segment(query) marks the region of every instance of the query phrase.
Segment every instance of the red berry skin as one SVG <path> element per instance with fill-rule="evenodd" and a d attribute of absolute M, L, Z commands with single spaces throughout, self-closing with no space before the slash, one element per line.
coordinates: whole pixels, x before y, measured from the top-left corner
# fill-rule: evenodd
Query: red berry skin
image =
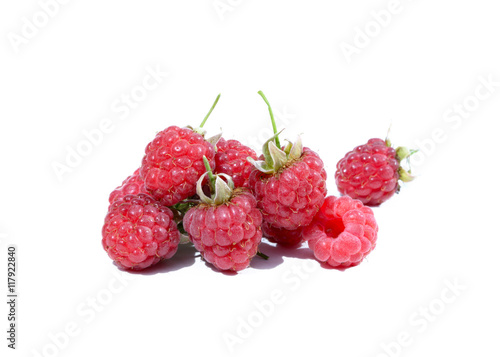
<path fill-rule="evenodd" d="M 267 223 L 263 221 L 262 228 L 263 236 L 267 238 L 271 242 L 279 244 L 283 246 L 290 247 L 294 247 L 299 245 L 303 242 L 302 227 L 294 230 L 289 230 L 282 228 L 276 228 L 271 226 Z"/>
<path fill-rule="evenodd" d="M 263 215 L 264 221 L 275 228 L 281 228 L 292 230 L 309 224 L 322 205 L 327 192 L 326 187 L 326 180 L 327 176 L 323 162 L 317 153 L 305 147 L 302 156 L 297 160 L 287 165 L 275 174 L 267 174 L 253 168 L 249 180 L 249 186 L 253 192 Z"/>
<path fill-rule="evenodd" d="M 212 169 L 215 167 L 215 148 L 199 134 L 190 129 L 171 126 L 157 134 L 154 140 L 147 145 L 141 168 L 141 175 L 150 194 L 162 204 L 166 206 L 171 206 L 195 194 L 197 181 L 202 174 L 206 172 L 203 161 L 203 156 L 206 156 Z"/>
<path fill-rule="evenodd" d="M 398 188 L 398 183 L 399 175 L 398 171 L 400 164 L 396 156 L 396 152 L 394 148 L 388 147 L 385 141 L 381 139 L 371 139 L 365 144 L 357 147 L 353 150 L 347 153 L 344 158 L 337 163 L 337 168 L 335 178 L 338 189 L 341 194 L 346 195 L 359 200 L 364 204 L 370 206 L 377 206 L 384 202 L 394 195 Z"/>
<path fill-rule="evenodd" d="M 170 259 L 175 253 L 181 238 L 171 210 L 161 205 L 150 196 L 145 194 L 129 195 L 117 200 L 109 206 L 102 231 L 102 244 L 104 249 L 117 266 L 123 269 L 140 270 L 150 267 L 163 259 Z"/>
<path fill-rule="evenodd" d="M 216 166 L 215 173 L 223 173 L 232 177 L 235 187 L 248 187 L 248 179 L 253 167 L 251 163 L 246 159 L 251 156 L 254 160 L 258 160 L 255 151 L 236 140 L 226 140 L 222 138 L 217 142 L 217 152 L 215 156 Z"/>
<path fill-rule="evenodd" d="M 123 181 L 122 185 L 116 188 L 111 193 L 109 197 L 109 203 L 111 204 L 117 200 L 122 198 L 127 195 L 135 195 L 141 193 L 149 194 L 145 187 L 144 182 L 140 176 L 140 169 L 137 169 L 132 175 L 128 177 Z"/>
<path fill-rule="evenodd" d="M 348 196 L 343 196 L 339 198 L 332 196 L 328 196 L 325 200 L 323 205 L 311 224 L 303 229 L 303 238 L 308 241 L 309 246 L 313 251 L 316 259 L 333 267 L 349 267 L 357 265 L 375 248 L 378 231 L 378 226 L 375 220 L 373 212 L 370 208 L 365 206 L 358 200 L 353 199 Z"/>
<path fill-rule="evenodd" d="M 258 247 L 262 237 L 261 227 L 262 221 L 262 215 L 256 207 L 257 203 L 253 195 L 247 190 L 239 188 L 235 190 L 231 199 L 227 202 L 218 206 L 205 204 L 201 204 L 189 210 L 184 217 L 183 223 L 184 227 L 195 247 L 202 255 L 205 261 L 215 266 L 219 271 L 240 271 L 248 267 L 252 258 L 256 255 Z"/>

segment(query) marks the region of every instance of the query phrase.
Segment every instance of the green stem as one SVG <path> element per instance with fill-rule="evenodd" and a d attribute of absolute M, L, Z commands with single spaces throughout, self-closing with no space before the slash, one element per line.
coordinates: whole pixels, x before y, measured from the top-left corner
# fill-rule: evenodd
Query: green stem
<path fill-rule="evenodd" d="M 259 251 L 255 254 L 258 256 L 264 259 L 264 260 L 268 260 L 269 258 L 270 257 L 265 254 Z"/>
<path fill-rule="evenodd" d="M 266 97 L 262 91 L 259 91 L 258 93 L 263 99 L 268 106 L 269 111 L 272 123 L 273 130 L 275 135 L 275 142 L 276 146 L 281 149 L 280 141 L 279 140 L 278 135 L 276 135 L 278 133 L 276 124 L 273 113 L 272 109 Z"/>
<path fill-rule="evenodd" d="M 205 157 L 207 156 L 203 156 L 203 158 L 204 164 L 208 174 L 210 186 L 211 193 L 214 193 L 215 191 L 215 176 L 214 176 L 211 168 L 207 158 Z"/>
<path fill-rule="evenodd" d="M 210 110 L 205 117 L 200 126 L 200 128 L 203 128 L 204 125 L 217 104 L 221 95 L 222 94 L 218 94 L 218 95 Z"/>

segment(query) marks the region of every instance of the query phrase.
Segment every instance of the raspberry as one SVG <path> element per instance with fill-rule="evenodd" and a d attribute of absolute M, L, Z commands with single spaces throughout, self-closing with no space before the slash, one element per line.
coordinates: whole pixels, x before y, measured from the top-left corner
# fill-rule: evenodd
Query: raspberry
<path fill-rule="evenodd" d="M 197 183 L 197 194 L 200 198 L 201 203 L 187 211 L 183 220 L 184 229 L 188 234 L 195 247 L 202 255 L 204 259 L 222 271 L 228 270 L 239 271 L 249 266 L 251 260 L 257 253 L 258 246 L 262 237 L 261 227 L 262 221 L 262 215 L 256 207 L 257 203 L 254 197 L 247 188 L 240 188 L 234 189 L 234 184 L 232 178 L 226 174 L 213 174 L 209 164 L 208 159 L 204 158 L 204 162 L 207 172 L 201 176 Z M 210 198 L 205 194 L 203 187 L 205 176 L 208 176 L 209 189 L 211 194 Z M 225 177 L 227 182 L 220 178 Z"/>
<path fill-rule="evenodd" d="M 144 182 L 140 176 L 140 169 L 137 169 L 132 175 L 128 177 L 123 181 L 122 185 L 118 187 L 112 191 L 109 197 L 109 202 L 110 204 L 114 202 L 119 199 L 123 198 L 124 196 L 132 194 L 133 195 L 141 193 L 147 194 L 148 192 L 144 186 Z"/>
<path fill-rule="evenodd" d="M 154 140 L 147 145 L 141 168 L 141 176 L 144 180 L 146 188 L 152 196 L 166 206 L 171 206 L 195 194 L 196 190 L 196 183 L 200 176 L 205 172 L 203 160 L 203 155 L 209 159 L 211 167 L 215 167 L 215 151 L 213 145 L 206 141 L 203 136 L 188 128 L 180 128 L 176 126 L 171 126 L 157 134 Z"/>
<path fill-rule="evenodd" d="M 256 206 L 256 201 L 250 192 L 245 189 L 241 188 L 235 190 L 231 199 L 227 202 L 219 205 L 201 204 L 189 210 L 184 217 L 184 227 L 195 247 L 202 255 L 204 259 L 220 270 L 228 270 L 239 271 L 249 266 L 251 260 L 256 254 L 262 235 L 261 229 L 262 217 Z"/>
<path fill-rule="evenodd" d="M 290 247 L 299 245 L 303 242 L 302 233 L 302 227 L 294 230 L 289 230 L 281 228 L 276 228 L 272 226 L 265 222 L 263 222 L 262 226 L 262 230 L 263 236 L 267 238 L 271 242 Z"/>
<path fill-rule="evenodd" d="M 285 147 L 281 147 L 275 122 L 271 107 L 263 93 L 258 91 L 268 106 L 274 133 L 274 136 L 263 144 L 263 160 L 257 161 L 249 158 L 255 167 L 250 175 L 249 186 L 257 199 L 258 205 L 262 212 L 264 221 L 274 228 L 281 228 L 292 230 L 309 224 L 323 203 L 326 192 L 326 173 L 323 162 L 317 153 L 308 148 L 303 146 L 300 138 L 294 143 L 289 142 Z"/>
<path fill-rule="evenodd" d="M 109 206 L 102 231 L 102 244 L 104 249 L 120 268 L 135 270 L 142 270 L 157 263 L 162 259 L 168 259 L 174 255 L 180 240 L 180 234 L 174 221 L 172 211 L 156 202 L 153 198 L 145 194 L 127 195 L 118 199 Z"/>
<path fill-rule="evenodd" d="M 326 194 L 326 172 L 323 166 L 323 162 L 315 152 L 306 147 L 300 159 L 286 166 L 275 174 L 266 174 L 254 168 L 249 179 L 249 184 L 258 202 L 258 206 L 263 214 L 264 221 L 276 228 L 281 228 L 292 230 L 309 224 L 322 205 Z"/>
<path fill-rule="evenodd" d="M 247 159 L 248 156 L 256 160 L 257 158 L 255 151 L 236 140 L 226 140 L 222 138 L 217 143 L 217 152 L 215 156 L 216 166 L 215 173 L 225 173 L 232 177 L 235 187 L 248 187 L 248 178 L 252 169 L 252 164 Z"/>
<path fill-rule="evenodd" d="M 348 267 L 357 265 L 375 248 L 377 237 L 378 227 L 371 209 L 365 206 L 358 200 L 353 199 L 348 196 L 343 196 L 339 198 L 332 196 L 328 196 L 325 200 L 323 205 L 311 224 L 303 229 L 303 235 L 309 246 L 314 252 L 316 259 L 326 263 L 333 267 Z"/>
<path fill-rule="evenodd" d="M 398 179 L 404 182 L 410 181 L 414 178 L 407 173 L 400 165 L 400 161 L 413 153 L 404 148 L 400 147 L 396 149 L 390 147 L 390 143 L 380 139 L 371 139 L 365 144 L 357 147 L 353 150 L 347 153 L 344 158 L 337 163 L 337 168 L 335 176 L 337 186 L 340 193 L 360 200 L 363 204 L 371 206 L 377 206 L 384 202 L 394 195 L 399 189 Z"/>

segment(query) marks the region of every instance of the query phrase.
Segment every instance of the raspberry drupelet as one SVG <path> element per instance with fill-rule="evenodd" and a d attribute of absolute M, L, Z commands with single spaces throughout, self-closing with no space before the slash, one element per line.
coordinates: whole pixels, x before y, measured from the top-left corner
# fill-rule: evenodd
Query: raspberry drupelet
<path fill-rule="evenodd" d="M 311 224 L 303 229 L 303 238 L 308 241 L 308 245 L 312 249 L 317 260 L 324 262 L 333 267 L 348 267 L 357 265 L 375 248 L 378 230 L 378 226 L 375 220 L 373 212 L 370 208 L 365 206 L 358 200 L 353 199 L 348 196 L 343 196 L 339 198 L 332 196 L 328 196 L 323 205 Z"/>
<path fill-rule="evenodd" d="M 140 270 L 150 267 L 163 259 L 170 259 L 175 253 L 181 238 L 171 210 L 161 205 L 150 196 L 145 194 L 127 195 L 118 199 L 109 206 L 102 231 L 102 245 L 109 256 L 121 269 Z"/>

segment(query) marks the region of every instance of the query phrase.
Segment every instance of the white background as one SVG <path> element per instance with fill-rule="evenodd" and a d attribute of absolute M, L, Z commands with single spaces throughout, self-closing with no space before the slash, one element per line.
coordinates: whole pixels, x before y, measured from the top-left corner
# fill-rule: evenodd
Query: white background
<path fill-rule="evenodd" d="M 6 290 L 6 252 L 8 244 L 17 244 L 19 265 L 18 350 L 11 355 L 35 356 L 144 355 L 254 355 L 387 356 L 497 355 L 500 312 L 498 206 L 497 120 L 500 109 L 499 9 L 492 0 L 458 1 L 403 0 L 391 6 L 389 1 L 220 1 L 231 8 L 220 16 L 211 1 L 68 1 L 44 16 L 39 1 L 4 1 L 0 6 L 0 75 L 1 255 L 2 295 Z M 337 194 L 334 181 L 335 163 L 349 150 L 373 137 L 384 137 L 390 124 L 392 143 L 421 149 L 412 168 L 418 180 L 404 186 L 401 193 L 374 211 L 380 227 L 377 249 L 359 266 L 345 271 L 323 269 L 307 249 L 285 250 L 263 242 L 262 251 L 272 257 L 267 263 L 255 257 L 252 267 L 234 276 L 213 271 L 188 247 L 182 247 L 173 259 L 143 274 L 121 273 L 106 255 L 99 241 L 109 193 L 139 166 L 146 144 L 161 130 L 170 125 L 199 125 L 219 91 L 223 94 L 206 127 L 211 135 L 223 129 L 225 138 L 236 138 L 257 149 L 271 129 L 267 109 L 256 91 L 263 89 L 276 112 L 282 112 L 281 128 L 288 121 L 283 137 L 292 138 L 302 132 L 304 143 L 320 153 L 327 167 L 329 194 Z M 67 165 L 68 152 L 84 145 L 84 131 L 96 130 L 107 117 L 113 127 L 58 179 L 53 165 Z M 118 99 L 135 92 L 148 73 L 147 67 L 170 73 L 128 113 Z M 7 306 L 2 302 L 0 331 L 7 330 Z M 346 56 L 341 47 L 360 45 L 354 55 Z M 1 355 L 8 351 L 5 331 L 1 333 Z M 30 32 L 24 18 L 39 25 Z M 481 82 L 497 82 L 488 90 Z M 255 305 L 266 306 L 266 317 Z M 270 306 L 271 296 L 282 296 Z M 455 293 L 447 286 L 456 284 Z"/>

